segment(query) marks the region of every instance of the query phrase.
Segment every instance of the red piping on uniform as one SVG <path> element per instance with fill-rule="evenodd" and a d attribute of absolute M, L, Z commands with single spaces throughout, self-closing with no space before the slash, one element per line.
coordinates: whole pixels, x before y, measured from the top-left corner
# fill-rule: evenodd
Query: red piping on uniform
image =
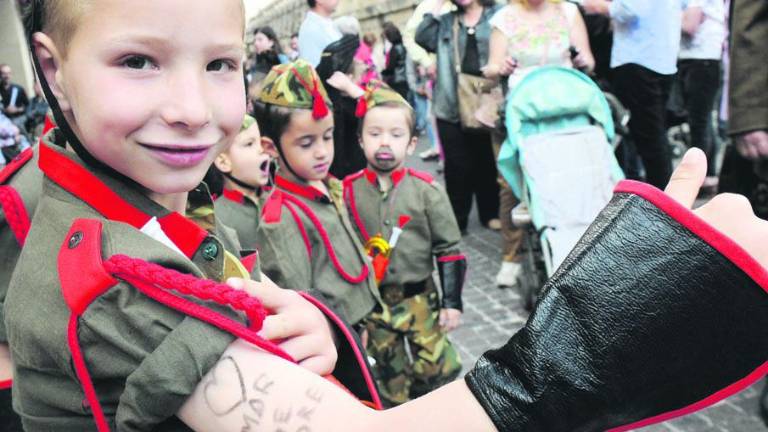
<path fill-rule="evenodd" d="M 13 233 L 20 247 L 23 247 L 30 228 L 30 220 L 22 199 L 16 190 L 10 186 L 0 186 L 0 206 L 5 214 L 5 218 L 9 227 Z"/>
<path fill-rule="evenodd" d="M 40 144 L 39 166 L 46 176 L 63 188 L 77 197 L 108 219 L 126 223 L 140 229 L 152 218 L 127 202 L 93 174 L 77 163 L 53 150 L 44 144 Z M 208 233 L 193 222 L 175 211 L 157 219 L 165 233 L 189 259 L 193 256 Z"/>
<path fill-rule="evenodd" d="M 289 194 L 284 194 L 283 199 L 297 205 L 309 218 L 315 226 L 322 240 L 332 262 L 338 273 L 349 283 L 356 284 L 360 283 L 368 277 L 369 271 L 367 263 L 363 264 L 360 274 L 357 276 L 351 276 L 341 265 L 331 243 L 328 235 L 321 223 L 310 207 L 296 198 Z"/>
<path fill-rule="evenodd" d="M 4 183 L 14 174 L 30 160 L 34 155 L 33 149 L 30 147 L 18 155 L 9 162 L 0 172 L 0 184 Z"/>
<path fill-rule="evenodd" d="M 323 192 L 309 185 L 302 185 L 291 181 L 279 175 L 275 176 L 275 183 L 276 187 L 286 190 L 287 192 L 302 196 L 314 201 L 321 200 L 330 200 Z"/>
<path fill-rule="evenodd" d="M 371 395 L 376 409 L 381 410 L 383 407 L 374 381 L 367 366 L 363 353 L 359 349 L 356 341 L 348 329 L 345 323 L 332 311 L 324 304 L 305 292 L 299 292 L 299 294 L 312 304 L 323 312 L 327 317 L 331 319 L 342 332 L 352 348 L 359 366 L 363 375 L 366 385 Z"/>
<path fill-rule="evenodd" d="M 344 179 L 343 185 L 344 183 L 344 190 L 347 196 L 350 210 L 352 214 L 354 220 L 365 242 L 367 242 L 370 238 L 370 237 L 363 223 L 359 213 L 357 209 L 356 202 L 354 194 L 354 186 L 353 182 L 356 178 L 360 178 L 358 177 Z M 362 170 L 360 174 L 362 176 Z"/>
<path fill-rule="evenodd" d="M 444 256 L 437 258 L 438 263 L 439 262 L 450 262 L 457 261 L 466 260 L 466 256 L 462 254 L 463 255 L 458 255 Z"/>
<path fill-rule="evenodd" d="M 244 204 L 244 195 L 242 192 L 234 190 L 228 189 L 224 189 L 222 195 L 224 197 L 236 203 L 240 204 Z"/>
<path fill-rule="evenodd" d="M 68 327 L 67 336 L 68 341 L 76 374 L 81 384 L 97 427 L 99 432 L 109 432 L 110 430 L 99 401 L 84 358 L 81 349 L 78 336 L 78 323 L 80 316 L 76 314 L 71 314 Z"/>
<path fill-rule="evenodd" d="M 310 263 L 312 259 L 312 248 L 307 231 L 296 210 L 292 204 L 285 202 L 284 205 L 289 211 L 293 217 L 296 223 L 301 235 L 304 242 L 308 257 Z"/>
<path fill-rule="evenodd" d="M 13 386 L 12 385 L 13 380 L 11 379 L 7 379 L 9 380 L 4 380 L 0 381 L 0 390 L 4 390 L 9 389 Z"/>

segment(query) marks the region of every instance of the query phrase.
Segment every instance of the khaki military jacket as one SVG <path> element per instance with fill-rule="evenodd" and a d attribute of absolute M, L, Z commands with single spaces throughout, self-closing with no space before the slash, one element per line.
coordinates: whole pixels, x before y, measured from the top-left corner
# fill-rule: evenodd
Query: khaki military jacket
<path fill-rule="evenodd" d="M 733 135 L 746 133 L 751 131 L 768 129 L 768 66 L 765 61 L 768 56 L 768 3 L 764 0 L 732 0 L 730 64 L 731 68 L 729 80 L 730 84 L 729 101 L 730 112 L 729 117 L 729 132 Z"/>
<path fill-rule="evenodd" d="M 22 153 L 0 173 L 0 339 L 0 343 L 6 343 L 7 339 L 3 319 L 4 315 L 3 306 L 11 277 L 29 229 L 29 225 L 34 214 L 42 186 L 42 174 L 37 167 L 37 159 L 38 149 L 36 145 Z"/>
<path fill-rule="evenodd" d="M 341 196 L 342 189 L 341 182 L 332 178 L 326 182 L 330 196 L 308 185 L 291 181 L 281 176 L 277 176 L 275 187 L 265 202 L 257 243 L 259 248 L 262 271 L 281 287 L 304 291 L 314 288 L 323 294 L 328 303 L 353 325 L 359 322 L 380 305 L 380 296 L 362 246 L 350 221 Z"/>
<path fill-rule="evenodd" d="M 209 324 L 205 317 L 216 316 L 226 320 L 228 328 L 246 329 L 247 319 L 244 313 L 181 291 L 184 285 L 163 290 L 152 284 L 148 287 L 126 282 L 127 277 L 104 273 L 108 263 L 125 256 L 161 266 L 152 267 L 220 282 L 231 276 L 249 276 L 232 254 L 240 249 L 237 239 L 215 218 L 212 202 L 204 183 L 189 194 L 186 217 L 171 212 L 147 198 L 139 189 L 94 168 L 86 168 L 75 154 L 58 148 L 41 146 L 40 167 L 45 175 L 42 194 L 27 239 L 10 284 L 5 306 L 5 323 L 14 363 L 14 408 L 20 413 L 26 431 L 95 431 L 95 404 L 103 410 L 102 420 L 113 430 L 189 430 L 174 415 L 235 337 L 232 332 Z M 149 224 L 157 221 L 167 239 L 161 241 L 137 229 Z M 89 398 L 83 372 L 91 379 L 96 399 Z M 252 262 L 251 278 L 258 280 L 260 273 L 258 263 Z M 174 300 L 147 295 L 156 291 Z M 184 307 L 169 307 L 170 302 L 183 303 Z"/>
<path fill-rule="evenodd" d="M 393 228 L 403 222 L 402 232 L 389 258 L 389 265 L 380 286 L 382 290 L 389 285 L 400 286 L 422 282 L 431 277 L 434 267 L 434 259 L 442 260 L 463 259 L 460 250 L 461 235 L 447 196 L 442 187 L 427 173 L 405 168 L 396 171 L 391 174 L 391 188 L 387 191 L 381 190 L 376 173 L 367 168 L 344 179 L 344 199 L 360 236 L 365 243 L 377 234 L 387 241 L 391 239 Z"/>
<path fill-rule="evenodd" d="M 261 216 L 261 206 L 259 201 L 253 199 L 238 191 L 225 189 L 222 195 L 217 198 L 214 202 L 215 213 L 220 220 L 227 226 L 231 227 L 236 233 L 242 247 L 253 250 L 257 249 L 256 247 L 257 233 Z"/>

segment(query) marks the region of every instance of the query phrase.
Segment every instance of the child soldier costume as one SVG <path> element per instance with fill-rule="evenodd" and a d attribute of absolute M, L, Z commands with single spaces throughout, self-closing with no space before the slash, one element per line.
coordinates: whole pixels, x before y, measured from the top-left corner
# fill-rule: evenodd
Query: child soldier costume
<path fill-rule="evenodd" d="M 462 370 L 459 355 L 439 325 L 439 309 L 463 309 L 461 295 L 467 263 L 459 248 L 461 235 L 447 197 L 441 186 L 427 173 L 401 167 L 388 174 L 392 186 L 382 191 L 377 173 L 367 168 L 344 179 L 344 198 L 359 234 L 372 257 L 382 299 L 392 314 L 386 317 L 375 314 L 373 320 L 387 319 L 382 325 L 369 327 L 370 338 L 367 349 L 376 361 L 374 369 L 382 396 L 392 404 L 401 404 L 454 380 Z M 384 103 L 394 103 L 408 110 L 412 109 L 399 94 L 380 84 L 372 83 L 361 100 L 367 110 Z M 438 295 L 432 275 L 436 258 L 443 296 Z M 410 346 L 414 362 L 408 359 L 406 343 Z"/>
<path fill-rule="evenodd" d="M 249 250 L 256 249 L 257 232 L 261 215 L 261 200 L 252 197 L 238 190 L 223 187 L 219 196 L 215 198 L 214 205 L 215 211 L 225 225 L 235 230 L 242 247 Z M 230 173 L 220 173 L 225 177 L 242 188 L 254 191 L 258 197 L 261 191 L 259 187 L 248 184 Z M 256 121 L 250 116 L 246 115 L 241 128 L 241 132 L 251 127 Z M 211 166 L 211 170 L 216 170 L 215 166 Z M 210 183 L 211 189 L 215 189 Z"/>
<path fill-rule="evenodd" d="M 257 243 L 259 247 L 263 272 L 282 287 L 303 291 L 313 288 L 321 292 L 332 307 L 353 325 L 357 325 L 375 309 L 381 310 L 379 293 L 362 246 L 349 219 L 342 197 L 342 183 L 331 176 L 325 181 L 329 194 L 327 195 L 302 181 L 293 181 L 277 173 L 273 190 L 264 205 Z M 313 68 L 302 60 L 289 64 L 276 66 L 265 79 L 260 101 L 270 110 L 272 106 L 311 110 L 320 118 L 330 114 L 327 109 L 328 97 Z M 282 168 L 292 171 L 284 156 Z M 278 151 L 282 153 L 281 143 L 275 142 Z M 264 124 L 265 130 L 271 126 Z"/>

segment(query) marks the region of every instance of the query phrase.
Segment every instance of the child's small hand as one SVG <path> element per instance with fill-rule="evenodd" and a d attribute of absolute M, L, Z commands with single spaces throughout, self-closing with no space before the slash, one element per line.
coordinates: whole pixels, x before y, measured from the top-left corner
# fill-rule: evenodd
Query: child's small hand
<path fill-rule="evenodd" d="M 445 332 L 449 332 L 459 327 L 461 321 L 462 311 L 456 309 L 446 308 L 440 310 L 439 315 L 439 325 Z"/>
<path fill-rule="evenodd" d="M 330 325 L 324 315 L 314 306 L 294 291 L 281 288 L 262 274 L 262 282 L 231 278 L 226 283 L 234 288 L 242 289 L 260 300 L 264 306 L 274 313 L 265 319 L 258 335 L 273 341 L 296 360 L 300 366 L 320 375 L 327 375 L 333 371 L 338 356 Z"/>

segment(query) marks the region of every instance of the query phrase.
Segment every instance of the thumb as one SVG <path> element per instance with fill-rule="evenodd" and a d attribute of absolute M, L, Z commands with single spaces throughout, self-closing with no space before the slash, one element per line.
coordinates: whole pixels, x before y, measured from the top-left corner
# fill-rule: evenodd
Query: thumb
<path fill-rule="evenodd" d="M 706 157 L 703 151 L 697 148 L 691 148 L 685 154 L 679 166 L 675 169 L 665 190 L 666 193 L 685 207 L 690 209 L 693 205 L 706 175 L 707 162 Z"/>

